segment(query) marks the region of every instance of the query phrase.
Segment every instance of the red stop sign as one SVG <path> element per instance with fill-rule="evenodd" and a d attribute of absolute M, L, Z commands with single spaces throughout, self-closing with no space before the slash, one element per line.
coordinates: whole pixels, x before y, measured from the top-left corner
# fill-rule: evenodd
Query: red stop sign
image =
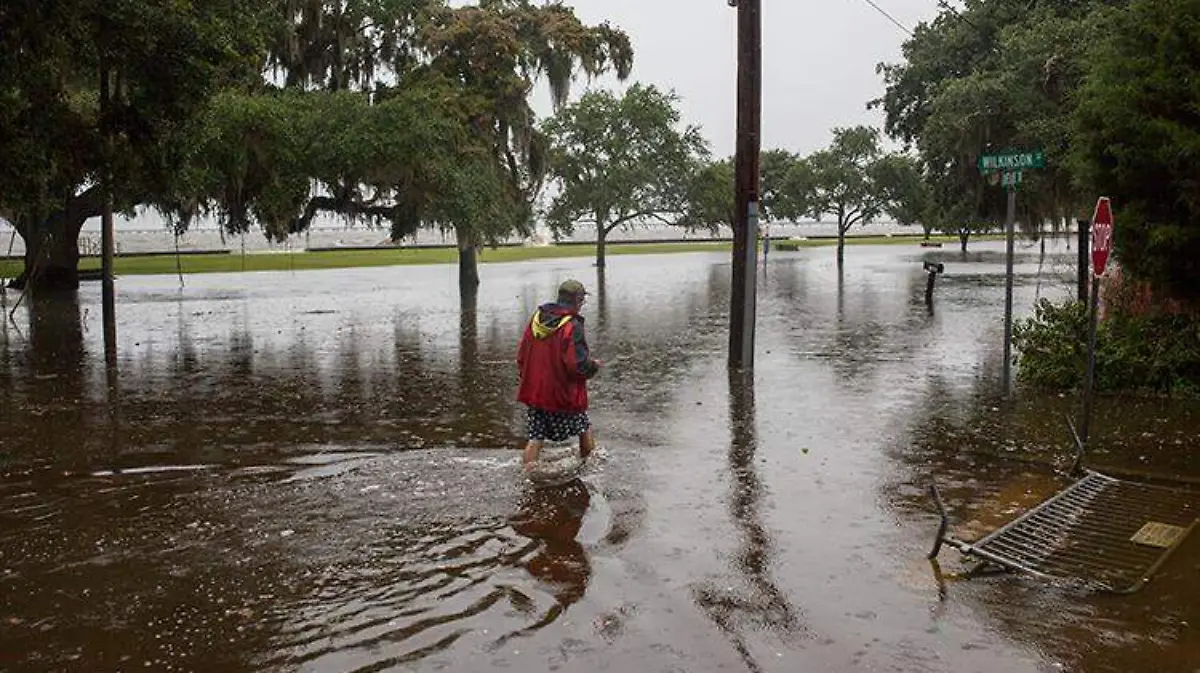
<path fill-rule="evenodd" d="M 1093 271 L 1095 275 L 1100 276 L 1105 273 L 1112 248 L 1113 232 L 1113 217 L 1109 197 L 1099 197 L 1092 220 L 1092 253 Z"/>

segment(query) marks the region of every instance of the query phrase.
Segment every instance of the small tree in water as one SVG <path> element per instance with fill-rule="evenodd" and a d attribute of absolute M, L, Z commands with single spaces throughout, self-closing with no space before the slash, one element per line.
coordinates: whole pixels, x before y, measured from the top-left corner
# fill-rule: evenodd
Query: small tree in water
<path fill-rule="evenodd" d="M 839 267 L 844 263 L 845 234 L 854 226 L 868 224 L 884 212 L 887 204 L 886 195 L 879 182 L 879 163 L 882 157 L 877 130 L 864 126 L 834 129 L 834 139 L 829 148 L 815 153 L 807 159 L 812 173 L 811 215 L 819 220 L 824 214 L 836 217 L 838 233 L 837 260 Z"/>
<path fill-rule="evenodd" d="M 654 221 L 675 225 L 687 210 L 688 192 L 693 176 L 709 153 L 705 142 L 694 125 L 679 129 L 680 115 L 676 108 L 678 97 L 650 86 L 634 85 L 620 98 L 607 91 L 591 91 L 576 103 L 564 108 L 544 126 L 551 143 L 550 171 L 561 190 L 548 208 L 547 223 L 554 232 L 571 232 L 578 221 L 594 222 L 597 239 L 597 266 L 604 269 L 607 237 L 616 229 Z"/>

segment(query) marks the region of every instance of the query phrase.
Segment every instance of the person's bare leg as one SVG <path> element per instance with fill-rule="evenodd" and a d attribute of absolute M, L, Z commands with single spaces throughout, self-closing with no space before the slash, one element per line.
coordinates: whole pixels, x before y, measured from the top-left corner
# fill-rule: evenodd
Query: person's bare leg
<path fill-rule="evenodd" d="M 579 435 L 580 451 L 580 455 L 581 459 L 586 460 L 595 448 L 595 440 L 593 431 L 590 429 Z"/>
<path fill-rule="evenodd" d="M 543 441 L 530 439 L 526 444 L 523 454 L 523 468 L 527 471 L 532 467 L 533 463 L 537 461 L 544 443 Z"/>

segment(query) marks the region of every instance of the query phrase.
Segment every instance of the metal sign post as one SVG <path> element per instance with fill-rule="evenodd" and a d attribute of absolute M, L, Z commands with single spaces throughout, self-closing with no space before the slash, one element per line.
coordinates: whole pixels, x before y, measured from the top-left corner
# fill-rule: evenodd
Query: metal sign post
<path fill-rule="evenodd" d="M 1090 435 L 1091 418 L 1093 413 L 1098 317 L 1099 291 L 1100 280 L 1106 271 L 1112 247 L 1113 216 L 1109 197 L 1099 197 L 1092 221 L 1092 249 L 1093 279 L 1090 300 L 1088 330 L 1088 359 L 1084 385 L 1083 416 L 1080 431 L 1080 439 L 1083 446 L 1087 446 Z"/>
<path fill-rule="evenodd" d="M 745 299 L 744 303 L 741 365 L 743 369 L 749 370 L 753 369 L 756 338 L 755 334 L 757 306 L 757 240 L 759 229 L 759 210 L 757 201 L 751 201 L 748 206 L 746 258 L 745 263 Z"/>
<path fill-rule="evenodd" d="M 1004 337 L 1003 358 L 1003 384 L 1005 396 L 1009 394 L 1011 386 L 1013 304 L 1014 276 L 1016 196 L 1019 172 L 1012 176 L 1006 175 L 1008 186 L 1006 224 L 1006 263 Z"/>
<path fill-rule="evenodd" d="M 1015 151 L 980 156 L 978 165 L 981 173 L 985 175 L 1001 174 L 1002 184 L 1008 192 L 1005 227 L 1006 231 L 1006 281 L 1003 360 L 1003 386 L 1005 397 L 1009 396 L 1011 388 L 1013 298 L 1015 242 L 1016 193 L 1023 179 L 1023 171 L 1033 169 L 1045 168 L 1045 153 L 1041 150 L 1027 152 Z"/>

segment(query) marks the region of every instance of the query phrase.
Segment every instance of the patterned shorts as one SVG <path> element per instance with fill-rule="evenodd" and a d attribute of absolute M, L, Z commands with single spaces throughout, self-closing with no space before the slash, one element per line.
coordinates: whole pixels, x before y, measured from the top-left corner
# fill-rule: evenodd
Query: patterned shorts
<path fill-rule="evenodd" d="M 586 412 L 573 413 L 565 412 L 554 412 L 528 407 L 526 413 L 526 422 L 527 436 L 529 440 L 560 442 L 585 433 L 591 428 L 590 421 Z"/>

